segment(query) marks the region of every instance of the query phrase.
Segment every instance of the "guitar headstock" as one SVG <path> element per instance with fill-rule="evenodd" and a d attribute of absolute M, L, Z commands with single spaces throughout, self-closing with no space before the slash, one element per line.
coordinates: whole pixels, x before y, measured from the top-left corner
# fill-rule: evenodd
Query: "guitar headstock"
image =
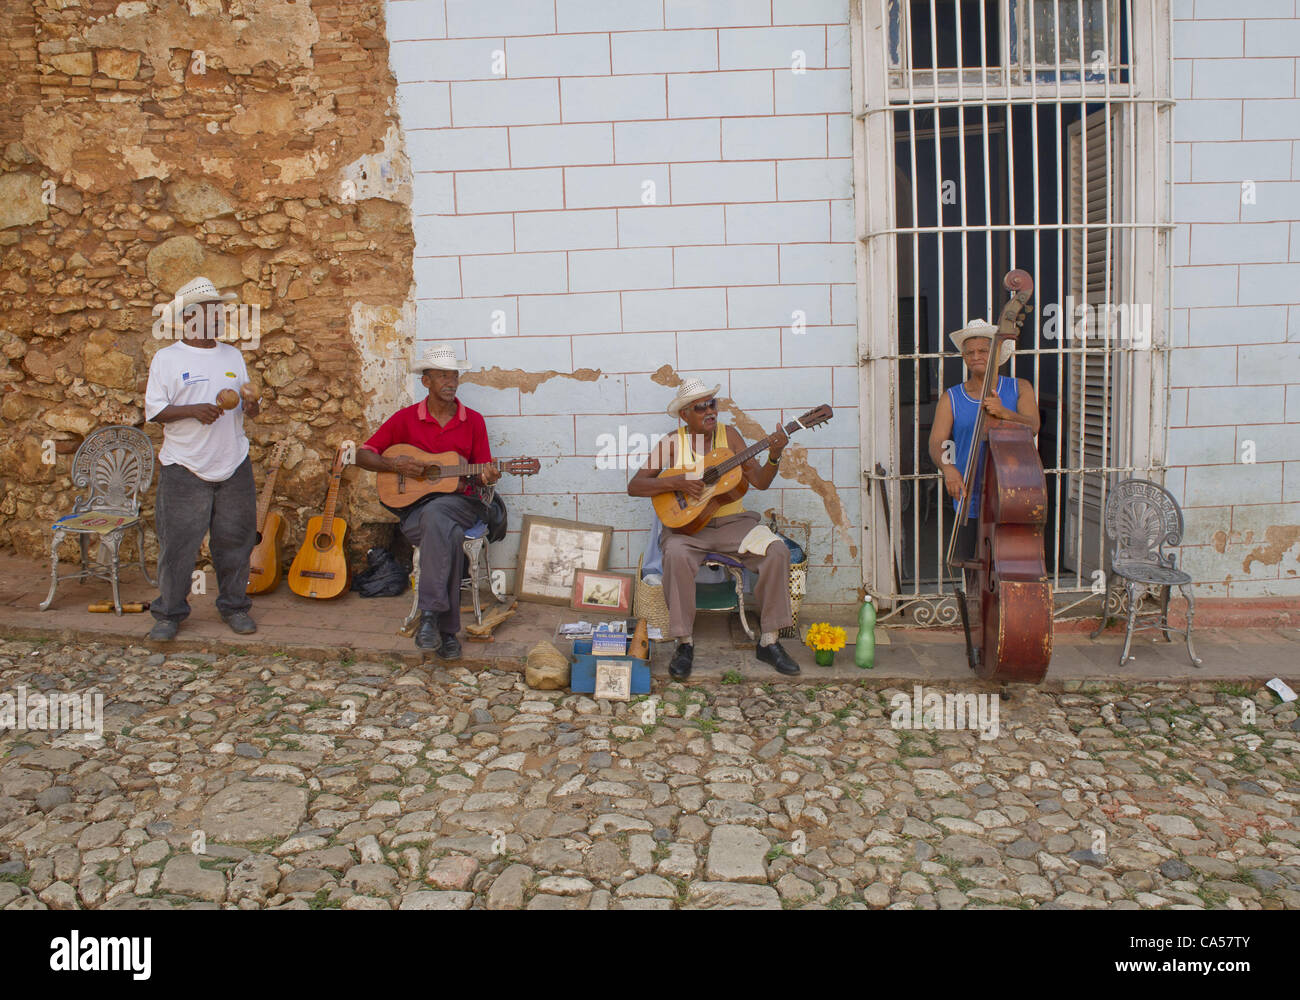
<path fill-rule="evenodd" d="M 833 409 L 828 404 L 822 404 L 800 416 L 797 423 L 806 429 L 811 429 L 827 422 L 833 417 Z"/>
<path fill-rule="evenodd" d="M 269 463 L 272 468 L 278 468 L 282 463 L 289 445 L 289 440 L 282 440 L 277 442 L 272 451 L 269 458 Z"/>
<path fill-rule="evenodd" d="M 350 442 L 340 445 L 336 453 L 335 459 L 331 471 L 331 476 L 335 478 L 340 477 L 347 463 L 347 457 L 352 447 Z"/>
<path fill-rule="evenodd" d="M 502 472 L 521 476 L 533 475 L 540 472 L 540 463 L 538 459 L 527 457 L 521 457 L 501 461 Z"/>

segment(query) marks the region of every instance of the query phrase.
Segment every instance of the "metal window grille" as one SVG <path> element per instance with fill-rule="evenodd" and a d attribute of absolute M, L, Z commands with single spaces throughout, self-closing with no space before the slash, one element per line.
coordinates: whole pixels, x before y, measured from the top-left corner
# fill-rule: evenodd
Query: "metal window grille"
<path fill-rule="evenodd" d="M 940 393 L 968 376 L 947 335 L 973 318 L 995 320 L 1005 298 L 1000 277 L 1014 266 L 1034 275 L 1036 291 L 1010 370 L 1033 385 L 1043 419 L 1038 441 L 1048 485 L 1047 563 L 1061 614 L 1096 595 L 1105 539 L 1100 525 L 1107 490 L 1120 477 L 1163 479 L 1171 189 L 1169 0 L 860 0 L 852 16 L 856 211 L 863 247 L 858 263 L 864 585 L 895 616 L 920 624 L 952 624 L 958 619 L 951 574 L 942 564 L 953 516 L 940 473 L 928 453 L 928 434 Z"/>

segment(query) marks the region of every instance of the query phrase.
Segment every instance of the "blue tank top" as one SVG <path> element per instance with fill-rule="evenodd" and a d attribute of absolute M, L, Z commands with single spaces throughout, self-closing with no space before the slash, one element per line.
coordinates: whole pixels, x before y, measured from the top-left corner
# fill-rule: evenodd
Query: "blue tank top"
<path fill-rule="evenodd" d="M 953 414 L 953 437 L 956 452 L 955 461 L 959 473 L 964 473 L 971 446 L 975 422 L 980 402 L 968 394 L 963 383 L 946 389 Z M 998 381 L 997 396 L 1004 406 L 1013 411 L 1018 410 L 1018 379 L 1010 376 L 1000 376 Z M 973 494 L 968 509 L 970 518 L 977 518 L 979 513 L 979 500 L 982 488 L 985 444 L 981 444 L 979 460 Z M 953 500 L 952 505 L 955 513 L 958 501 Z"/>

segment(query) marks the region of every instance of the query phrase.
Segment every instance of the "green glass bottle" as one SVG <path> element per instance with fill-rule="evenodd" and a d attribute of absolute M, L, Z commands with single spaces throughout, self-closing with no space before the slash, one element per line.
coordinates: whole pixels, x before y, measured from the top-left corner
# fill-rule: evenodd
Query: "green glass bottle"
<path fill-rule="evenodd" d="M 876 612 L 871 595 L 866 595 L 859 612 L 858 623 L 859 628 L 854 653 L 855 664 L 860 669 L 870 669 L 874 668 L 875 644 L 874 632 L 876 617 Z"/>

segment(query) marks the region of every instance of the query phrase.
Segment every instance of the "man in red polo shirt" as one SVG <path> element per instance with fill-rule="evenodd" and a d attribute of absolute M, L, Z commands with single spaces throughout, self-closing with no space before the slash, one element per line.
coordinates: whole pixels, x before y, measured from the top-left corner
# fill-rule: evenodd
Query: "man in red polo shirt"
<path fill-rule="evenodd" d="M 467 479 L 458 493 L 432 494 L 404 510 L 396 510 L 404 536 L 420 550 L 419 600 L 420 620 L 414 641 L 417 648 L 437 653 L 442 659 L 453 660 L 462 655 L 457 633 L 460 629 L 460 587 L 463 574 L 463 544 L 465 530 L 487 517 L 487 507 L 476 494 L 474 483 Z M 409 444 L 433 454 L 454 451 L 470 464 L 491 462 L 492 458 L 483 416 L 457 400 L 459 375 L 469 364 L 458 360 L 451 346 L 437 343 L 411 365 L 411 372 L 422 374 L 421 383 L 428 391 L 427 398 L 394 414 L 360 447 L 356 462 L 363 469 L 419 477 L 425 466 L 411 457 L 384 458 L 382 453 L 395 444 Z M 498 469 L 490 469 L 478 477 L 484 485 L 492 485 L 501 477 Z"/>

